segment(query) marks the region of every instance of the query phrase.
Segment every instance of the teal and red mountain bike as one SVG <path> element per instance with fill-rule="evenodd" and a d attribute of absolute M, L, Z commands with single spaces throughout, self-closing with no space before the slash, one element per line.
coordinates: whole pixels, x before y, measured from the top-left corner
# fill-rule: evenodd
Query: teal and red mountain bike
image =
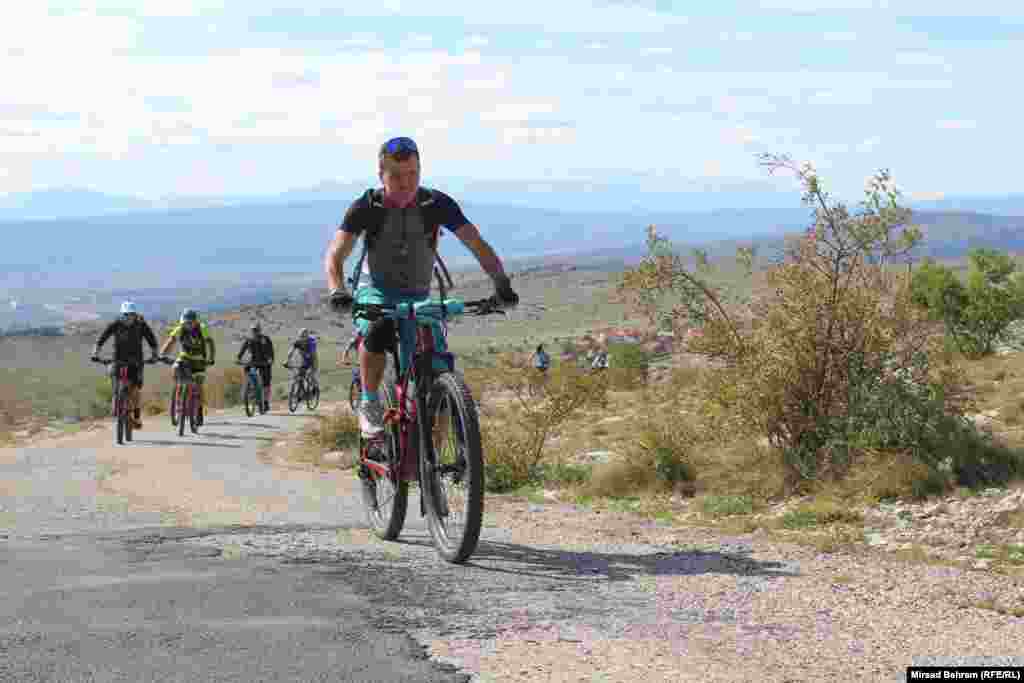
<path fill-rule="evenodd" d="M 438 324 L 447 336 L 446 321 L 470 312 L 475 315 L 504 314 L 492 298 L 465 302 L 455 298 L 391 305 L 354 304 L 353 315 L 370 321 L 395 320 L 397 353 L 392 351 L 397 380 L 384 380 L 380 391 L 385 410 L 385 430 L 380 436 L 361 440 L 358 473 L 362 483 L 362 498 L 373 532 L 384 540 L 396 540 L 401 532 L 406 518 L 410 483 L 419 483 L 420 507 L 439 555 L 449 562 L 464 563 L 477 548 L 482 525 L 484 490 L 483 457 L 478 415 L 474 399 L 460 372 L 455 371 L 454 354 L 436 349 L 431 325 Z M 403 341 L 398 320 L 415 323 L 415 341 Z"/>

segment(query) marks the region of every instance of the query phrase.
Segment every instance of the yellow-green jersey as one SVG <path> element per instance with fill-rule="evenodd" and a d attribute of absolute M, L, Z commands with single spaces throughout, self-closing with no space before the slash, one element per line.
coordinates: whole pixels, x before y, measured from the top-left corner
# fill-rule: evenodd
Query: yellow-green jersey
<path fill-rule="evenodd" d="M 169 332 L 169 336 L 175 338 L 180 347 L 177 359 L 198 360 L 202 361 L 207 359 L 207 341 L 210 337 L 210 333 L 205 322 L 200 322 L 198 326 L 194 328 L 190 325 L 179 323 Z"/>

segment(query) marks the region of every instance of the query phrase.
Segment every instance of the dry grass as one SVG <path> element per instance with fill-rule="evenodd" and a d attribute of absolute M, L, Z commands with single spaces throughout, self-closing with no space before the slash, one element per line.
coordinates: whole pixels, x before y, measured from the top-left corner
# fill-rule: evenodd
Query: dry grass
<path fill-rule="evenodd" d="M 355 460 L 359 443 L 359 428 L 357 418 L 346 408 L 339 408 L 326 415 L 320 415 L 316 423 L 308 426 L 301 432 L 296 446 L 289 454 L 289 460 L 317 466 L 350 466 Z M 348 452 L 351 457 L 329 463 L 324 460 L 324 454 L 337 451 Z"/>

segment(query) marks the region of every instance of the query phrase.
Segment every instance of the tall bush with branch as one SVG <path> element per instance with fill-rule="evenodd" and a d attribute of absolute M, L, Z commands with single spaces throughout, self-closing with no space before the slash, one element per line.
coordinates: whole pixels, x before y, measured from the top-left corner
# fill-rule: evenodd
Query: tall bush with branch
<path fill-rule="evenodd" d="M 921 241 L 921 231 L 911 224 L 911 211 L 900 204 L 899 193 L 886 170 L 870 178 L 859 210 L 854 212 L 827 192 L 813 167 L 779 155 L 762 155 L 758 161 L 770 172 L 793 172 L 803 185 L 803 203 L 813 210 L 813 223 L 804 233 L 789 241 L 780 260 L 761 273 L 763 285 L 743 302 L 729 301 L 698 272 L 691 270 L 652 225 L 648 230 L 649 254 L 639 267 L 626 272 L 619 292 L 661 328 L 667 321 L 677 332 L 699 325 L 703 332 L 688 341 L 687 350 L 717 361 L 718 371 L 707 374 L 704 390 L 706 418 L 719 423 L 719 432 L 750 436 L 765 435 L 782 454 L 788 482 L 798 488 L 825 477 L 842 478 L 858 454 L 872 448 L 901 451 L 924 460 L 936 458 L 934 446 L 949 412 L 955 415 L 958 375 L 941 352 L 926 316 L 913 302 L 906 277 L 894 265 Z M 752 275 L 753 251 L 741 251 L 737 256 Z"/>

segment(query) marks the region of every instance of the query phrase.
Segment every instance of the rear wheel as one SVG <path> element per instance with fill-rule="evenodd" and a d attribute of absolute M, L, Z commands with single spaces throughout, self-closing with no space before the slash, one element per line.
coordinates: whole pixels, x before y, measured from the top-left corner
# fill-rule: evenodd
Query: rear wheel
<path fill-rule="evenodd" d="M 461 376 L 452 372 L 444 372 L 435 379 L 427 398 L 424 424 L 429 433 L 421 439 L 420 470 L 421 494 L 424 498 L 428 527 L 438 553 L 448 562 L 461 563 L 467 560 L 477 548 L 482 524 L 484 488 L 483 458 L 477 410 L 470 392 Z"/>
<path fill-rule="evenodd" d="M 403 528 L 408 505 L 409 481 L 402 480 L 399 466 L 400 456 L 400 428 L 398 424 L 386 425 L 383 442 L 371 447 L 380 455 L 376 457 L 389 466 L 391 474 L 386 477 L 381 477 L 363 464 L 359 464 L 362 483 L 362 497 L 369 523 L 374 534 L 385 540 L 396 540 Z M 388 381 L 381 386 L 381 397 L 385 410 L 398 407 L 394 385 Z M 360 447 L 362 455 L 368 447 L 365 441 L 361 439 Z"/>

